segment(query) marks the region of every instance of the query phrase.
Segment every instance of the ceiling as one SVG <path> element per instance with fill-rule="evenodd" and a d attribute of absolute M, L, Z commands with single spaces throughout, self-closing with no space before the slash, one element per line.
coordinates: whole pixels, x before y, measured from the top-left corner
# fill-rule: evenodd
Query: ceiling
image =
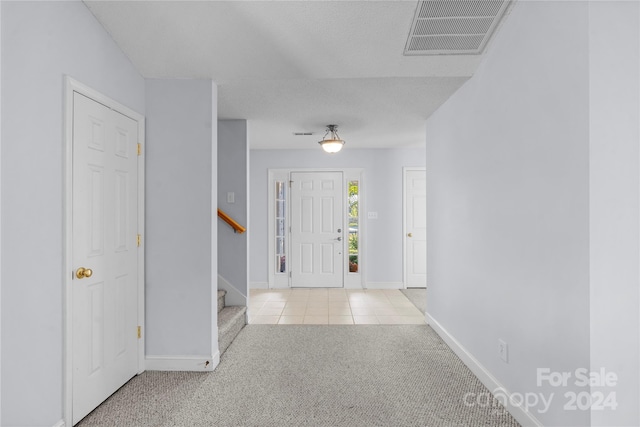
<path fill-rule="evenodd" d="M 218 116 L 222 119 L 248 119 L 250 145 L 252 149 L 292 148 L 317 149 L 327 124 L 339 124 L 339 135 L 346 140 L 345 148 L 417 147 L 424 143 L 424 121 L 473 74 L 483 55 L 449 55 L 403 56 L 418 2 L 405 0 L 387 1 L 343 1 L 339 0 L 305 1 L 87 1 L 86 5 L 120 46 L 143 76 L 149 78 L 205 78 L 214 80 L 218 86 Z M 295 136 L 293 132 L 314 132 L 313 136 Z"/>

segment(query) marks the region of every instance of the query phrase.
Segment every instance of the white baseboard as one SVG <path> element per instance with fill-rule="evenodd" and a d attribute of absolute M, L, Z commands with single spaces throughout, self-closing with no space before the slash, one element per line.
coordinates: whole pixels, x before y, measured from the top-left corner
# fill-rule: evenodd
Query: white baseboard
<path fill-rule="evenodd" d="M 51 427 L 65 427 L 65 422 L 64 420 L 60 420 Z"/>
<path fill-rule="evenodd" d="M 223 277 L 220 275 L 218 275 L 218 283 L 217 281 L 218 290 L 224 290 L 227 292 L 225 296 L 225 306 L 248 306 L 247 297 L 248 296 L 244 295 Z"/>
<path fill-rule="evenodd" d="M 250 285 L 250 289 L 269 289 L 269 287 L 268 282 L 250 282 L 249 287 Z"/>
<path fill-rule="evenodd" d="M 347 289 L 403 289 L 404 287 L 403 282 L 368 282 L 364 287 L 359 284 L 345 284 L 344 288 Z M 250 282 L 250 289 L 270 289 L 268 282 Z M 282 289 L 288 289 L 288 286 L 283 286 Z M 271 289 L 281 289 L 276 287 L 275 287 Z"/>
<path fill-rule="evenodd" d="M 503 395 L 510 397 L 501 403 L 507 403 L 506 408 L 511 415 L 523 426 L 542 427 L 543 425 L 535 416 L 522 407 L 518 406 L 512 404 L 511 394 L 488 370 L 451 335 L 430 315 L 426 312 L 425 317 L 426 321 L 434 330 L 480 381 L 484 385 L 492 392 L 499 389 Z"/>
<path fill-rule="evenodd" d="M 365 286 L 366 289 L 403 289 L 404 287 L 402 282 L 367 282 Z"/>
<path fill-rule="evenodd" d="M 213 371 L 219 363 L 220 359 L 219 351 L 217 351 L 215 355 L 211 356 L 146 356 L 145 361 L 145 367 L 147 371 Z"/>

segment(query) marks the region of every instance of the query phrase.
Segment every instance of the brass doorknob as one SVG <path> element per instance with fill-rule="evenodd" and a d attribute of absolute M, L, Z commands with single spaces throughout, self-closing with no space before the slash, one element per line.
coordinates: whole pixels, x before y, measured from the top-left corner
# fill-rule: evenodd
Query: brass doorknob
<path fill-rule="evenodd" d="M 407 237 L 411 238 L 412 237 L 412 233 L 408 233 L 407 236 Z"/>
<path fill-rule="evenodd" d="M 93 272 L 92 271 L 91 269 L 81 267 L 79 268 L 78 268 L 76 272 L 76 276 L 78 279 L 87 278 L 91 277 Z"/>

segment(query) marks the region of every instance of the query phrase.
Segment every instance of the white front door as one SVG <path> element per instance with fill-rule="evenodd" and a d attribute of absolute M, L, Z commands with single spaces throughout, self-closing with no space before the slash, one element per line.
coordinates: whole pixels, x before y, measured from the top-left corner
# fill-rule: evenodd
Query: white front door
<path fill-rule="evenodd" d="M 426 170 L 405 170 L 405 260 L 405 286 L 413 288 L 422 288 L 426 287 L 426 259 L 427 255 L 426 230 Z"/>
<path fill-rule="evenodd" d="M 137 144 L 138 140 L 138 122 L 76 92 L 73 99 L 72 258 L 74 273 L 72 284 L 72 402 L 73 425 L 78 422 L 138 372 L 138 258 L 137 254 L 138 180 Z"/>
<path fill-rule="evenodd" d="M 290 177 L 291 183 L 291 287 L 343 287 L 344 256 L 343 195 L 343 172 L 292 172 Z"/>

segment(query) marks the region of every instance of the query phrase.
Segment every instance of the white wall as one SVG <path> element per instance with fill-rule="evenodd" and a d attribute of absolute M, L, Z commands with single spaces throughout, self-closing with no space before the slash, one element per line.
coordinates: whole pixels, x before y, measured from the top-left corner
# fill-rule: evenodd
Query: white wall
<path fill-rule="evenodd" d="M 545 425 L 589 425 L 589 411 L 564 411 L 564 391 L 584 391 L 570 384 L 566 389 L 536 384 L 537 367 L 563 372 L 589 366 L 589 154 L 588 7 L 583 2 L 518 2 L 494 41 L 477 73 L 427 121 L 428 243 L 428 314 L 510 392 L 557 394 L 549 411 L 540 414 L 541 407 L 531 408 L 533 415 Z M 498 356 L 498 338 L 508 343 L 509 363 L 504 363 Z"/>
<path fill-rule="evenodd" d="M 640 8 L 637 2 L 518 2 L 476 75 L 427 121 L 429 314 L 444 335 L 455 340 L 498 382 L 512 392 L 554 396 L 550 410 L 540 413 L 541 406 L 530 407 L 531 414 L 545 425 L 639 425 L 639 389 L 639 217 L 640 174 L 638 141 L 640 134 Z M 567 391 L 612 394 L 617 403 L 616 408 L 572 410 L 562 408 L 570 402 Z M 576 385 L 576 369 L 615 374 L 618 382 L 609 387 Z M 548 382 L 536 383 L 537 368 L 571 374 L 566 387 L 551 387 Z M 509 343 L 509 364 L 502 363 L 496 355 L 498 337 Z"/>
<path fill-rule="evenodd" d="M 597 390 L 616 393 L 619 406 L 614 410 L 592 411 L 592 425 L 640 425 L 639 407 L 639 324 L 639 233 L 638 224 L 640 213 L 638 202 L 640 177 L 638 144 L 640 133 L 640 8 L 638 2 L 592 2 L 589 8 L 590 26 L 589 30 L 590 150 L 590 256 L 591 369 L 597 371 L 602 367 L 620 378 L 615 386 Z"/>
<path fill-rule="evenodd" d="M 217 258 L 216 253 L 217 229 L 211 225 L 216 218 L 211 209 L 217 193 L 217 179 L 214 165 L 217 133 L 216 109 L 215 86 L 210 80 L 170 80 L 148 79 L 146 84 L 147 119 L 146 184 L 146 319 L 147 323 L 146 356 L 163 357 L 201 356 L 209 359 L 217 350 L 217 330 L 213 307 L 216 285 Z"/>
<path fill-rule="evenodd" d="M 2 250 L 2 359 L 1 375 L 2 399 L 2 426 L 52 426 L 62 418 L 63 279 L 62 261 L 63 251 L 62 220 L 63 210 L 63 75 L 69 75 L 144 115 L 144 81 L 128 60 L 81 2 L 15 2 L 1 1 L 2 26 L 2 167 Z"/>
<path fill-rule="evenodd" d="M 245 297 L 243 303 L 234 297 L 238 295 L 228 295 L 227 304 L 238 303 L 245 306 L 248 286 L 248 267 L 249 263 L 248 242 L 252 229 L 248 225 L 249 212 L 248 207 L 248 180 L 249 152 L 247 136 L 247 120 L 219 120 L 218 125 L 218 189 L 217 206 L 246 228 L 247 232 L 240 234 L 235 233 L 223 220 L 216 220 L 218 231 L 218 273 L 236 290 Z M 227 196 L 228 192 L 233 192 L 235 199 L 234 203 L 227 203 Z"/>
<path fill-rule="evenodd" d="M 267 201 L 268 169 L 285 168 L 364 168 L 364 187 L 363 202 L 366 211 L 378 212 L 378 220 L 367 220 L 365 211 L 363 221 L 367 221 L 364 243 L 364 258 L 360 264 L 367 283 L 394 283 L 401 284 L 403 279 L 402 248 L 403 237 L 402 224 L 402 167 L 407 166 L 425 166 L 425 149 L 351 149 L 346 145 L 342 151 L 334 155 L 325 154 L 319 146 L 312 150 L 251 150 L 250 155 L 251 220 L 252 228 L 250 248 L 251 265 L 250 270 L 250 282 L 268 282 L 268 228 Z"/>

